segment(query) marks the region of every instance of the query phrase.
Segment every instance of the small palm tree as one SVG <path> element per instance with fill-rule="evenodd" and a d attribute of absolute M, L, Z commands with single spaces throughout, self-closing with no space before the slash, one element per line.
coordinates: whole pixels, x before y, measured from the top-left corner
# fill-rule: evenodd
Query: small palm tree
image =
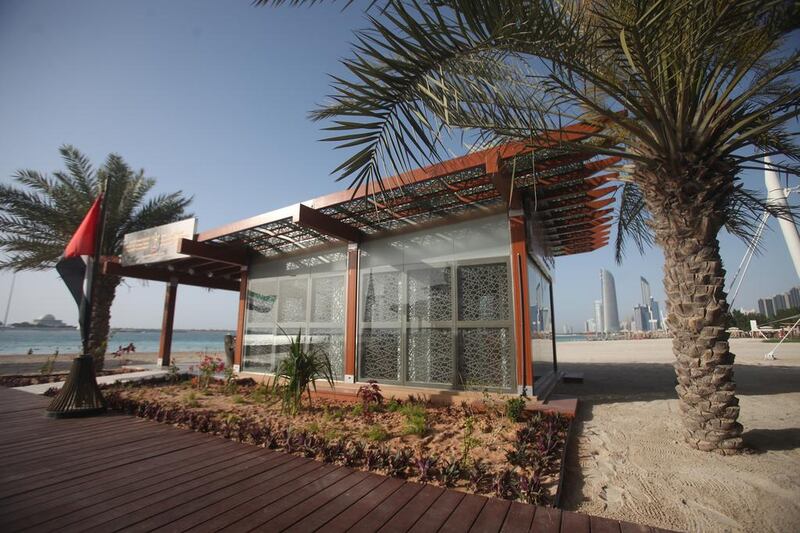
<path fill-rule="evenodd" d="M 335 170 L 356 185 L 380 181 L 385 167 L 394 173 L 436 159 L 445 147 L 442 133 L 455 128 L 473 134 L 479 143 L 531 139 L 575 120 L 603 126 L 590 142 L 562 143 L 566 149 L 622 157 L 624 164 L 617 225 L 617 260 L 622 258 L 627 237 L 641 248 L 654 240 L 665 251 L 664 284 L 669 304 L 667 323 L 674 334 L 673 348 L 686 441 L 694 448 L 732 454 L 743 446 L 726 323 L 728 312 L 718 234 L 722 228 L 746 240 L 752 237 L 757 218 L 766 208 L 779 217 L 787 214 L 766 206 L 760 196 L 743 188 L 739 175 L 744 169 L 763 168 L 763 155 L 789 158 L 775 167 L 796 175 L 800 172 L 800 150 L 787 126 L 800 115 L 799 52 L 788 48 L 788 38 L 798 27 L 800 12 L 797 2 L 784 0 L 388 0 L 368 3 L 368 29 L 356 33 L 353 55 L 343 63 L 349 75 L 335 77 L 331 102 L 313 113 L 312 118 L 332 120 L 330 141 L 356 152 Z M 285 0 L 258 0 L 258 4 L 282 4 Z M 290 4 L 317 3 L 313 0 L 290 0 Z"/>
<path fill-rule="evenodd" d="M 312 401 L 311 388 L 316 392 L 316 380 L 323 379 L 334 389 L 334 378 L 330 360 L 326 354 L 312 346 L 308 350 L 304 349 L 300 332 L 293 338 L 285 333 L 281 327 L 282 333 L 290 340 L 289 354 L 277 364 L 272 382 L 272 391 L 281 397 L 283 410 L 293 416 L 297 414 L 302 406 L 302 398 L 306 393 L 310 407 Z"/>
<path fill-rule="evenodd" d="M 33 170 L 20 170 L 12 176 L 20 187 L 0 185 L 0 263 L 0 267 L 15 270 L 41 270 L 53 267 L 97 196 L 102 192 L 102 185 L 108 177 L 108 194 L 106 220 L 101 253 L 106 256 L 118 256 L 121 252 L 123 237 L 127 233 L 179 220 L 190 216 L 185 210 L 192 200 L 179 192 L 146 198 L 155 183 L 154 179 L 145 177 L 143 170 L 133 171 L 119 155 L 110 154 L 101 168 L 95 171 L 86 157 L 74 147 L 67 145 L 59 149 L 67 171 L 58 171 L 49 176 Z M 110 323 L 110 312 L 116 289 L 122 279 L 118 276 L 98 275 L 94 280 L 89 351 L 94 357 L 97 371 L 103 368 Z"/>

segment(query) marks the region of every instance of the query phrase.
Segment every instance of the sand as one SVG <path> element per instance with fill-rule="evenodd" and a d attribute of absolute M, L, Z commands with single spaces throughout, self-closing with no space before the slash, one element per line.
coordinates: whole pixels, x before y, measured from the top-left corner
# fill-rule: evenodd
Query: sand
<path fill-rule="evenodd" d="M 735 339 L 730 342 L 737 357 L 736 378 L 746 441 L 754 450 L 752 454 L 729 457 L 695 451 L 681 444 L 670 340 L 561 343 L 558 347 L 560 369 L 584 372 L 584 384 L 560 385 L 558 392 L 578 395 L 581 399 L 576 436 L 568 451 L 564 504 L 567 509 L 678 530 L 699 531 L 769 531 L 784 532 L 800 530 L 800 344 L 783 344 L 775 361 L 764 361 L 763 356 L 773 345 L 750 339 Z"/>

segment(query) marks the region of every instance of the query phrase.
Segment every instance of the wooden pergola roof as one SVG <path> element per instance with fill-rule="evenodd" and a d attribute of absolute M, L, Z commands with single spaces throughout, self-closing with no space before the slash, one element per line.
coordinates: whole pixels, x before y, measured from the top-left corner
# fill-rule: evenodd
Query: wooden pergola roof
<path fill-rule="evenodd" d="M 527 211 L 537 220 L 542 232 L 546 251 L 553 256 L 571 255 L 595 250 L 607 244 L 612 218 L 615 186 L 607 184 L 617 178 L 617 173 L 599 173 L 620 161 L 618 157 L 597 158 L 588 153 L 577 153 L 560 147 L 562 141 L 584 142 L 600 130 L 600 125 L 576 124 L 537 139 L 532 143 L 508 143 L 386 179 L 381 190 L 365 186 L 342 191 L 252 217 L 198 234 L 194 240 L 182 239 L 178 251 L 188 257 L 147 266 L 123 266 L 114 260 L 104 262 L 104 273 L 129 277 L 238 291 L 242 267 L 247 265 L 251 252 L 271 257 L 342 242 L 357 242 L 390 234 L 409 231 L 508 210 L 523 210 L 523 196 L 528 196 Z"/>
<path fill-rule="evenodd" d="M 558 146 L 564 140 L 575 142 L 587 139 L 601 128 L 592 125 L 575 124 L 530 143 L 508 143 L 386 179 L 381 190 L 364 186 L 335 193 L 273 211 L 200 233 L 197 242 L 244 247 L 267 257 L 286 254 L 341 241 L 356 242 L 393 233 L 413 230 L 508 209 L 522 209 L 523 194 L 534 197 L 535 215 L 543 225 L 547 248 L 555 256 L 582 253 L 597 249 L 608 243 L 614 190 L 618 187 L 605 185 L 617 177 L 616 173 L 597 174 L 620 161 L 618 157 L 593 158 L 591 154 L 570 152 Z"/>

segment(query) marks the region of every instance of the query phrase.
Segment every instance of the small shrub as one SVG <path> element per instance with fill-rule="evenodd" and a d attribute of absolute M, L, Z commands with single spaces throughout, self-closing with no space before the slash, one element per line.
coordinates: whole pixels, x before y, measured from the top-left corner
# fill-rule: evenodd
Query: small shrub
<path fill-rule="evenodd" d="M 547 502 L 547 491 L 541 484 L 541 480 L 539 476 L 535 474 L 530 477 L 523 475 L 519 476 L 517 483 L 517 498 L 527 503 L 535 505 L 540 505 Z"/>
<path fill-rule="evenodd" d="M 359 465 L 364 460 L 365 454 L 365 448 L 363 444 L 357 441 L 353 441 L 346 449 L 343 456 L 344 464 L 347 466 L 351 467 Z"/>
<path fill-rule="evenodd" d="M 357 392 L 357 397 L 361 399 L 362 404 L 362 415 L 368 415 L 371 411 L 376 410 L 383 404 L 383 397 L 379 384 L 374 380 L 369 380 L 367 384 L 361 385 Z"/>
<path fill-rule="evenodd" d="M 201 362 L 199 366 L 199 370 L 200 374 L 198 382 L 198 386 L 203 390 L 207 389 L 211 382 L 215 373 L 224 371 L 225 365 L 219 357 L 213 357 L 206 355 Z"/>
<path fill-rule="evenodd" d="M 453 487 L 461 477 L 463 470 L 461 461 L 457 458 L 452 458 L 448 461 L 445 461 L 439 471 L 439 481 L 447 487 Z"/>
<path fill-rule="evenodd" d="M 311 403 L 311 389 L 316 390 L 315 380 L 324 378 L 333 389 L 334 385 L 333 373 L 330 361 L 325 354 L 303 348 L 300 331 L 295 338 L 289 337 L 291 344 L 286 358 L 282 359 L 276 370 L 273 382 L 273 391 L 280 395 L 283 411 L 291 415 L 296 415 L 302 405 L 303 394 L 307 394 L 309 403 Z"/>
<path fill-rule="evenodd" d="M 351 414 L 355 417 L 359 417 L 363 416 L 365 412 L 364 410 L 364 406 L 361 404 L 357 404 L 353 406 L 351 410 Z"/>
<path fill-rule="evenodd" d="M 239 386 L 235 378 L 234 371 L 232 367 L 227 367 L 224 371 L 224 390 L 225 394 L 237 394 Z"/>
<path fill-rule="evenodd" d="M 178 383 L 182 378 L 179 368 L 173 360 L 168 367 L 166 377 L 167 382 L 172 383 Z"/>
<path fill-rule="evenodd" d="M 419 481 L 424 483 L 433 479 L 435 471 L 437 460 L 435 456 L 424 457 L 420 456 L 416 460 L 415 464 L 419 478 Z"/>
<path fill-rule="evenodd" d="M 185 396 L 184 401 L 185 405 L 190 408 L 196 408 L 200 406 L 199 402 L 196 395 L 195 391 L 189 391 Z"/>
<path fill-rule="evenodd" d="M 387 473 L 392 476 L 395 477 L 405 478 L 412 463 L 413 453 L 409 448 L 403 448 L 393 453 L 389 454 L 386 463 Z"/>
<path fill-rule="evenodd" d="M 231 398 L 232 402 L 235 404 L 242 404 L 246 403 L 245 399 L 239 394 L 234 394 Z"/>
<path fill-rule="evenodd" d="M 379 424 L 374 424 L 367 429 L 364 434 L 364 437 L 372 441 L 377 442 L 381 442 L 387 440 L 389 436 L 388 432 Z"/>
<path fill-rule="evenodd" d="M 388 402 L 386 406 L 386 410 L 389 412 L 395 412 L 399 411 L 402 405 L 399 401 L 394 398 L 391 398 L 389 402 Z"/>
<path fill-rule="evenodd" d="M 521 397 L 510 398 L 506 400 L 505 407 L 505 415 L 513 422 L 519 422 L 521 419 L 524 411 L 525 405 L 525 398 Z"/>

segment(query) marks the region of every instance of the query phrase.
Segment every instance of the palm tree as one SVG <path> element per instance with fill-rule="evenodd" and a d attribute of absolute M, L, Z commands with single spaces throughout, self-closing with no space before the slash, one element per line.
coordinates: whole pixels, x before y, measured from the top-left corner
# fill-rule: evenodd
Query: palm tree
<path fill-rule="evenodd" d="M 312 114 L 312 118 L 330 120 L 331 141 L 356 152 L 334 171 L 358 184 L 381 181 L 383 168 L 395 173 L 439 157 L 446 147 L 443 134 L 451 130 L 471 135 L 480 143 L 530 139 L 574 120 L 603 125 L 591 142 L 563 142 L 565 148 L 623 158 L 616 242 L 617 259 L 621 261 L 626 240 L 631 237 L 640 250 L 653 240 L 665 251 L 664 284 L 669 303 L 668 325 L 674 334 L 673 348 L 686 441 L 694 448 L 728 454 L 743 448 L 726 322 L 728 311 L 718 237 L 721 228 L 745 240 L 752 238 L 755 221 L 766 207 L 777 216 L 786 216 L 743 187 L 739 176 L 744 169 L 763 168 L 762 155 L 783 156 L 779 169 L 797 175 L 800 151 L 787 125 L 800 114 L 800 89 L 794 78 L 800 66 L 800 54 L 786 45 L 800 18 L 797 2 L 782 0 L 387 0 L 368 3 L 368 29 L 356 32 L 352 56 L 343 62 L 347 75 L 334 77 L 331 100 Z M 258 4 L 283 4 L 282 0 L 260 0 Z"/>
<path fill-rule="evenodd" d="M 0 185 L 0 251 L 4 254 L 0 259 L 0 267 L 15 270 L 41 270 L 53 267 L 108 178 L 108 194 L 106 220 L 101 253 L 106 256 L 118 256 L 121 252 L 123 237 L 127 233 L 179 220 L 190 216 L 185 210 L 192 200 L 179 192 L 146 197 L 155 184 L 155 179 L 145 177 L 143 170 L 133 171 L 119 155 L 110 154 L 101 168 L 95 171 L 86 156 L 73 147 L 66 145 L 59 149 L 67 171 L 58 171 L 49 176 L 34 170 L 19 170 L 12 176 L 20 186 Z M 108 275 L 99 275 L 94 279 L 89 350 L 94 357 L 96 369 L 102 370 L 109 332 L 111 306 L 121 277 Z"/>

